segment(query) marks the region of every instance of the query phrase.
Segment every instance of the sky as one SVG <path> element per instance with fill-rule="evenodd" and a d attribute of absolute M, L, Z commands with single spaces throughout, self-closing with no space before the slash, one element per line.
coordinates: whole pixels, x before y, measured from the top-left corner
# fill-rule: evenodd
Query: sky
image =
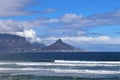
<path fill-rule="evenodd" d="M 74 47 L 81 48 L 87 51 L 120 51 L 119 46 L 120 48 L 120 0 L 0 0 L 0 33 L 11 34 L 19 35 L 24 37 L 31 42 L 38 42 L 43 43 L 46 45 L 50 45 L 50 44 L 55 42 L 57 39 L 61 39 L 65 42 L 74 46 Z"/>

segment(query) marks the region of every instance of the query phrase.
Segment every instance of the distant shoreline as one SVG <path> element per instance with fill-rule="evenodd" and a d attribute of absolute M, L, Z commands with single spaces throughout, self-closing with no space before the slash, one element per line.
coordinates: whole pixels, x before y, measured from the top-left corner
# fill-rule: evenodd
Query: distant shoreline
<path fill-rule="evenodd" d="M 34 52 L 3 52 L 1 53 L 0 51 L 0 54 L 9 54 L 7 53 L 11 54 L 15 54 L 19 53 L 17 54 L 24 53 L 28 53 L 26 54 L 31 53 L 120 53 L 120 52 L 95 52 L 87 51 L 89 52 L 85 51 L 84 52 L 78 51 L 70 51 L 72 52 L 68 51 L 69 52 L 65 51 L 58 51 L 60 52 L 56 51 L 40 51 L 36 52 L 32 51 Z"/>

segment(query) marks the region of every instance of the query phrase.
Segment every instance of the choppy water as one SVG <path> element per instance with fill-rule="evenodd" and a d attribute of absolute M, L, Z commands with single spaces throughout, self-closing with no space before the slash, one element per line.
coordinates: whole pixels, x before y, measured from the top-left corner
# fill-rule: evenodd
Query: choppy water
<path fill-rule="evenodd" d="M 53 62 L 14 62 L 0 62 L 0 80 L 63 80 L 61 79 L 66 80 L 120 80 L 120 61 L 68 61 L 60 60 L 56 60 Z"/>
<path fill-rule="evenodd" d="M 49 53 L 10 53 L 0 54 L 0 80 L 120 80 L 120 53 L 110 52 L 112 53 L 106 52 L 108 53 L 91 53 L 86 52 L 84 53 L 63 53 L 57 52 L 52 53 L 53 52 Z"/>

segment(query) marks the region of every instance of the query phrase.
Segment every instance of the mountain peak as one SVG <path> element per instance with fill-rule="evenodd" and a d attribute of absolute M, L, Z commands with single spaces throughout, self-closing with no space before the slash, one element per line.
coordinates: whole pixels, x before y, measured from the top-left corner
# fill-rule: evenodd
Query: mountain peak
<path fill-rule="evenodd" d="M 55 50 L 53 51 L 59 50 L 59 51 L 63 50 L 68 51 L 75 50 L 77 49 L 72 46 L 64 42 L 60 39 L 59 38 L 56 42 L 46 47 L 45 50 Z"/>
<path fill-rule="evenodd" d="M 59 39 L 54 43 L 62 43 L 64 42 L 60 39 Z"/>
<path fill-rule="evenodd" d="M 56 40 L 59 41 L 63 41 L 60 39 Z"/>

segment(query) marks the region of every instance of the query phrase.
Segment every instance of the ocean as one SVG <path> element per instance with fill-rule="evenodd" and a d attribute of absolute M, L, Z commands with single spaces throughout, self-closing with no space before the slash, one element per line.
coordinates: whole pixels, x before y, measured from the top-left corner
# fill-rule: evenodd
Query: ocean
<path fill-rule="evenodd" d="M 0 54 L 0 80 L 120 80 L 120 53 L 118 52 L 43 52 L 45 53 L 39 52 L 41 53 L 6 53 Z"/>

